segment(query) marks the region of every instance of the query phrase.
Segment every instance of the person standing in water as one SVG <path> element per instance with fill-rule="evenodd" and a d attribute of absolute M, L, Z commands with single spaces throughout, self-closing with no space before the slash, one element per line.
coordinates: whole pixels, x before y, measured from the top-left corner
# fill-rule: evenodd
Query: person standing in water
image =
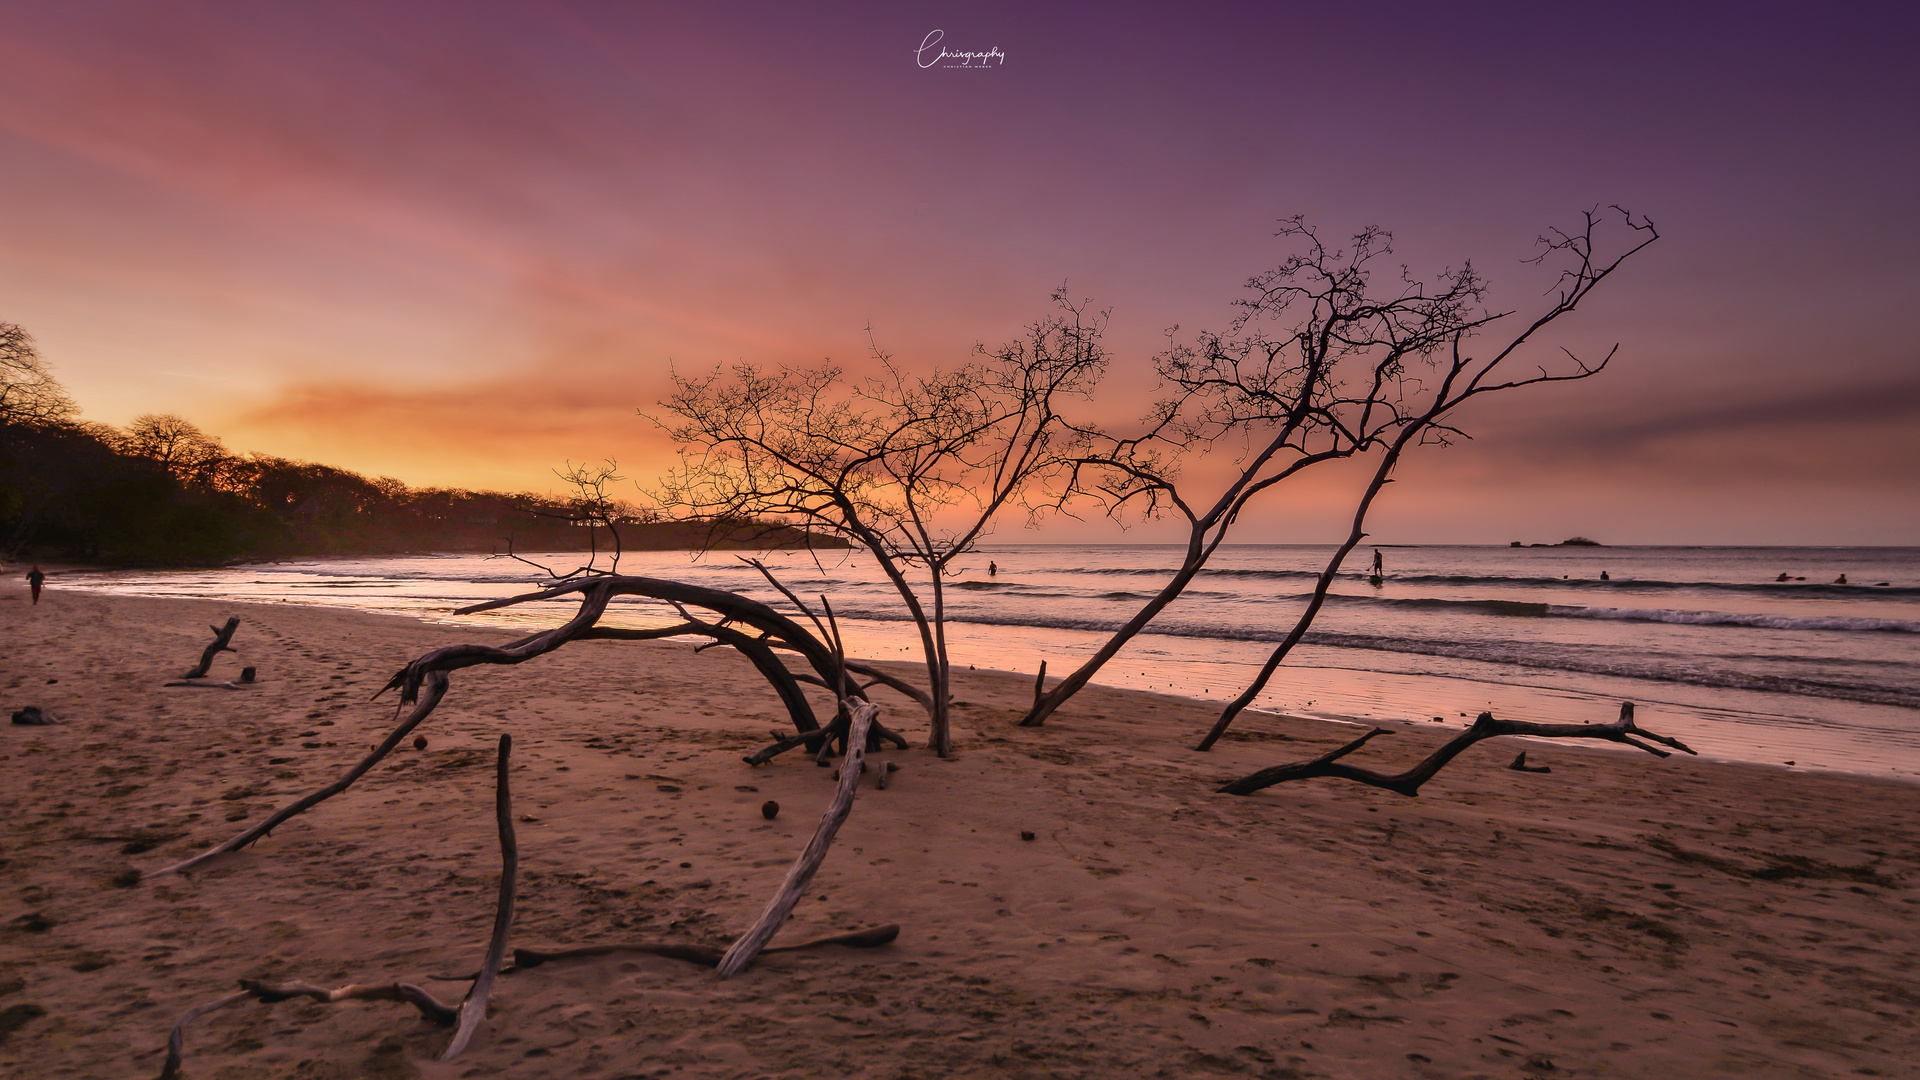
<path fill-rule="evenodd" d="M 1373 576 L 1381 576 L 1383 573 L 1383 557 L 1381 551 L 1377 548 L 1373 549 L 1372 572 Z"/>
<path fill-rule="evenodd" d="M 33 605 L 38 603 L 46 575 L 36 563 L 26 576 L 30 590 Z"/>
<path fill-rule="evenodd" d="M 989 577 L 997 576 L 997 563 L 990 560 L 989 567 Z"/>

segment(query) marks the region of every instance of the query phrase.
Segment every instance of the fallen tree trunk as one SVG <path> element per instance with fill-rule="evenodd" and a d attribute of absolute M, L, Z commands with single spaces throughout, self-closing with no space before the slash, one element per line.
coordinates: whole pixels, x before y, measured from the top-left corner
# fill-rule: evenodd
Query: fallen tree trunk
<path fill-rule="evenodd" d="M 822 862 L 837 830 L 848 816 L 859 783 L 869 727 L 878 710 L 869 702 L 842 702 L 849 716 L 846 751 L 835 796 L 823 816 L 813 836 L 754 925 L 729 948 L 717 967 L 717 974 L 725 980 L 745 969 L 768 943 L 791 912 Z"/>
<path fill-rule="evenodd" d="M 1678 740 L 1641 729 L 1634 723 L 1634 703 L 1623 702 L 1619 719 L 1611 724 L 1583 725 L 1538 723 L 1495 719 L 1489 711 L 1479 714 L 1474 724 L 1404 773 L 1387 774 L 1343 763 L 1339 759 L 1357 750 L 1376 736 L 1394 734 L 1390 729 L 1376 728 L 1351 742 L 1314 759 L 1266 768 L 1216 789 L 1221 793 L 1246 795 L 1279 783 L 1323 777 L 1342 778 L 1417 798 L 1419 788 L 1468 747 L 1486 739 L 1511 735 L 1547 738 L 1587 738 L 1622 743 L 1664 758 L 1671 754 L 1637 739 L 1663 744 L 1693 756 L 1696 752 Z"/>

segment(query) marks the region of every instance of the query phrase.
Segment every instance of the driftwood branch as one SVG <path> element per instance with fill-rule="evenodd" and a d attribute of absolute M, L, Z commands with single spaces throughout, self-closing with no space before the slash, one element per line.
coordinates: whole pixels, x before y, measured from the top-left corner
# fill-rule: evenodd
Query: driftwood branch
<path fill-rule="evenodd" d="M 776 731 L 774 743 L 742 758 L 749 766 L 757 766 L 804 744 L 822 765 L 835 751 L 835 747 L 844 745 L 849 720 L 844 714 L 835 718 L 826 728 L 783 737 Z M 900 749 L 909 748 L 906 739 L 883 725 L 876 717 L 870 724 L 866 744 L 868 750 L 879 750 L 883 741 L 893 742 Z"/>
<path fill-rule="evenodd" d="M 1489 711 L 1479 714 L 1473 725 L 1439 748 L 1420 763 L 1400 774 L 1385 774 L 1339 761 L 1377 735 L 1392 734 L 1390 730 L 1378 728 L 1343 746 L 1312 760 L 1270 767 L 1218 788 L 1221 793 L 1245 795 L 1279 783 L 1323 777 L 1342 778 L 1416 798 L 1419 788 L 1468 747 L 1486 739 L 1511 735 L 1545 738 L 1587 738 L 1622 743 L 1664 758 L 1671 754 L 1647 743 L 1659 743 L 1691 755 L 1697 753 L 1678 740 L 1641 729 L 1634 723 L 1634 703 L 1623 702 L 1619 719 L 1607 725 L 1549 724 L 1495 719 Z"/>
<path fill-rule="evenodd" d="M 413 711 L 379 744 L 364 758 L 334 782 L 275 812 L 266 819 L 226 842 L 181 862 L 147 874 L 149 878 L 185 871 L 215 856 L 243 848 L 257 841 L 286 820 L 343 791 L 395 748 L 410 732 L 430 715 L 445 693 L 450 682 L 444 673 L 435 672 L 424 680 L 425 694 L 420 697 Z"/>
<path fill-rule="evenodd" d="M 844 667 L 848 672 L 866 677 L 874 682 L 894 690 L 912 699 L 925 710 L 931 712 L 933 700 L 931 694 L 896 676 L 865 663 L 847 660 Z M 904 749 L 907 745 L 903 740 L 900 744 Z"/>
<path fill-rule="evenodd" d="M 214 640 L 207 645 L 198 663 L 182 675 L 181 679 L 196 679 L 204 677 L 210 669 L 217 654 L 224 651 L 233 651 L 230 642 L 241 621 L 237 616 L 230 616 L 222 627 L 209 627 L 215 635 Z"/>
<path fill-rule="evenodd" d="M 708 967 L 717 967 L 725 955 L 725 950 L 711 946 L 669 943 L 613 943 L 591 945 L 559 950 L 515 949 L 514 955 L 515 966 L 523 970 L 550 962 L 623 953 L 640 953 L 682 960 Z M 766 947 L 760 950 L 760 955 L 797 951 L 835 945 L 860 948 L 879 947 L 890 943 L 898 937 L 900 925 L 887 924 L 858 931 L 825 937 L 791 945 Z"/>
<path fill-rule="evenodd" d="M 166 1058 L 159 1076 L 161 1080 L 176 1080 L 182 1075 L 181 1066 L 184 1047 L 184 1032 L 187 1025 L 200 1016 L 254 996 L 245 991 L 233 993 L 189 1009 L 174 1025 L 169 1034 Z"/>
<path fill-rule="evenodd" d="M 763 764 L 782 753 L 804 744 L 808 745 L 809 749 L 818 752 L 825 745 L 830 745 L 832 740 L 844 734 L 845 726 L 842 719 L 837 718 L 825 728 L 817 731 L 802 733 L 782 738 L 770 745 L 752 754 L 743 756 L 742 760 L 752 767 Z"/>
<path fill-rule="evenodd" d="M 269 1004 L 303 996 L 326 1004 L 352 1000 L 389 1000 L 413 1005 L 425 1019 L 444 1026 L 453 1024 L 459 1013 L 458 1008 L 440 1001 L 424 988 L 411 983 L 351 984 L 333 989 L 302 981 L 281 982 L 241 979 L 241 990 L 195 1007 L 181 1017 L 169 1032 L 167 1054 L 159 1080 L 179 1080 L 183 1075 L 182 1066 L 185 1027 L 201 1016 L 251 998 Z"/>
<path fill-rule="evenodd" d="M 502 733 L 499 740 L 496 787 L 496 813 L 502 861 L 501 880 L 495 922 L 488 949 L 478 974 L 459 1010 L 459 1024 L 453 1037 L 439 1061 L 452 1061 L 465 1049 L 484 1018 L 491 990 L 504 961 L 506 946 L 513 918 L 517 875 L 517 843 L 512 818 L 512 805 L 509 782 L 511 735 Z"/>
<path fill-rule="evenodd" d="M 330 990 L 322 986 L 302 981 L 276 983 L 259 980 L 240 980 L 243 989 L 264 1003 L 271 1003 L 295 997 L 306 997 L 326 1004 L 349 1000 L 389 1000 L 414 1005 L 423 1018 L 442 1026 L 452 1025 L 460 1015 L 457 1007 L 440 1001 L 424 988 L 411 983 L 351 984 Z"/>
<path fill-rule="evenodd" d="M 836 793 L 809 842 L 786 876 L 781 886 L 752 927 L 727 950 L 717 968 L 720 978 L 729 978 L 747 967 L 768 943 L 791 912 L 822 862 L 837 830 L 849 814 L 859 782 L 869 726 L 878 710 L 871 702 L 842 701 L 850 719 L 845 754 Z"/>

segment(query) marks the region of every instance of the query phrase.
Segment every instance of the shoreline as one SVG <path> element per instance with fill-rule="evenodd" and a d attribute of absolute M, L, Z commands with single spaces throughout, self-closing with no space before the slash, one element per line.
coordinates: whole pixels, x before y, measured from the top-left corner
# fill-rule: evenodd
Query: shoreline
<path fill-rule="evenodd" d="M 1474 747 L 1410 799 L 1334 779 L 1284 785 L 1244 798 L 1212 794 L 1219 781 L 1347 742 L 1347 732 L 1320 721 L 1250 715 L 1210 754 L 1188 748 L 1212 714 L 1181 699 L 1092 687 L 1040 730 L 1015 727 L 1032 678 L 956 671 L 956 760 L 920 750 L 925 724 L 891 694 L 881 704 L 916 747 L 875 756 L 902 765 L 885 792 L 867 786 L 781 942 L 896 921 L 902 936 L 884 949 L 780 954 L 728 982 L 669 958 L 631 955 L 558 963 L 503 978 L 477 1042 L 456 1064 L 434 1062 L 447 1034 L 391 1002 L 245 1004 L 202 1018 L 186 1034 L 192 1075 L 623 1077 L 669 1067 L 696 1076 L 1380 1076 L 1510 1076 L 1554 1068 L 1556 1076 L 1897 1074 L 1920 1049 L 1913 992 L 1920 814 L 1905 783 L 1550 744 L 1524 745 L 1541 776 L 1504 768 L 1519 746 Z M 0 603 L 5 703 L 51 706 L 63 723 L 0 734 L 0 799 L 11 893 L 0 957 L 0 1008 L 37 1007 L 0 1045 L 0 1062 L 33 1061 L 40 1076 L 148 1075 L 173 1020 L 249 976 L 368 983 L 471 968 L 489 933 L 499 861 L 491 813 L 493 740 L 512 732 L 522 880 L 516 947 L 631 940 L 723 942 L 757 914 L 807 836 L 831 789 L 830 772 L 792 754 L 751 770 L 739 760 L 786 721 L 778 700 L 739 657 L 666 643 L 581 642 L 516 668 L 463 671 L 423 734 L 348 791 L 202 872 L 120 887 L 116 876 L 185 858 L 334 776 L 392 723 L 392 699 L 366 700 L 402 662 L 432 647 L 508 636 L 341 609 L 67 593 Z M 233 643 L 263 681 L 251 691 L 164 690 L 230 610 L 243 619 Z M 1413 727 L 1354 756 L 1359 765 L 1409 761 L 1451 732 Z"/>
<path fill-rule="evenodd" d="M 1711 759 L 1920 781 L 1920 735 L 1913 708 L 1828 697 L 1810 697 L 1600 674 L 1604 669 L 1499 664 L 1397 651 L 1349 656 L 1349 650 L 1309 643 L 1297 650 L 1255 708 L 1336 723 L 1424 726 L 1435 715 L 1456 730 L 1484 709 L 1502 717 L 1553 723 L 1608 723 L 1623 699 L 1635 701 L 1649 725 L 1661 725 Z M 480 577 L 477 584 L 426 576 L 448 590 L 437 607 L 423 601 L 409 572 L 385 580 L 376 566 L 371 579 L 344 591 L 326 574 L 263 575 L 259 581 L 225 571 L 161 573 L 81 570 L 48 585 L 134 595 L 247 595 L 264 602 L 403 614 L 465 633 L 476 627 L 510 625 L 523 634 L 552 624 L 556 615 L 540 606 L 455 618 L 452 606 L 502 596 L 499 578 Z M 1169 694 L 1217 710 L 1225 698 L 1209 693 L 1212 686 L 1236 693 L 1265 657 L 1235 642 L 1215 657 L 1197 655 L 1190 635 L 1150 628 L 1095 678 L 1102 685 Z M 1048 658 L 1061 676 L 1094 647 L 1086 632 L 1039 625 L 972 620 L 957 614 L 947 628 L 954 657 L 1002 668 Z M 850 618 L 842 619 L 853 652 L 906 659 L 916 647 L 897 620 Z M 121 574 L 133 574 L 131 584 L 115 584 Z"/>

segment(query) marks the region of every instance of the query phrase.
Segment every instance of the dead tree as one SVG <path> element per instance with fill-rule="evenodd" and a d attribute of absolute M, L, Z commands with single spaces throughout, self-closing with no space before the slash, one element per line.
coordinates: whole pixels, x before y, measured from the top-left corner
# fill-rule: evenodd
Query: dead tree
<path fill-rule="evenodd" d="M 1057 410 L 1062 399 L 1089 394 L 1104 371 L 1107 357 L 1099 342 L 1104 316 L 1091 316 L 1056 293 L 1063 314 L 1033 324 L 1025 337 L 951 370 L 909 376 L 875 345 L 872 352 L 881 374 L 856 382 L 833 363 L 771 371 L 745 364 L 697 378 L 675 374 L 673 393 L 661 406 L 671 418 L 655 421 L 681 445 L 680 464 L 664 477 L 655 498 L 660 505 L 692 519 L 775 522 L 838 536 L 870 554 L 897 594 L 918 631 L 926 672 L 931 747 L 944 757 L 952 752 L 944 580 L 954 560 L 973 548 L 1002 510 L 1018 502 L 1032 513 L 1059 500 L 1059 491 L 1033 499 L 1087 450 L 1088 433 L 1065 422 Z"/>
<path fill-rule="evenodd" d="M 1070 698 L 1193 582 L 1253 500 L 1323 463 L 1378 453 L 1375 470 L 1359 496 L 1349 535 L 1319 573 L 1310 601 L 1255 683 L 1229 706 L 1199 748 L 1207 750 L 1255 695 L 1313 622 L 1346 556 L 1364 538 L 1366 513 L 1407 450 L 1462 435 L 1450 417 L 1470 399 L 1525 386 L 1585 379 L 1601 372 L 1613 353 L 1591 364 L 1571 355 L 1561 370 L 1505 375 L 1541 330 L 1570 313 L 1628 258 L 1658 238 L 1650 222 L 1618 211 L 1628 233 L 1622 253 L 1596 256 L 1603 216 L 1590 211 L 1581 230 L 1549 233 L 1538 260 L 1567 258 L 1555 301 L 1507 339 L 1475 355 L 1468 346 L 1515 315 L 1483 307 L 1487 285 L 1470 264 L 1442 273 L 1429 287 L 1404 270 L 1390 282 L 1377 282 L 1373 264 L 1391 254 L 1391 236 L 1377 228 L 1364 230 L 1344 249 L 1331 248 L 1300 217 L 1284 222 L 1279 234 L 1302 247 L 1277 267 L 1253 278 L 1230 328 L 1172 347 L 1155 361 L 1166 392 L 1133 435 L 1104 442 L 1102 450 L 1078 463 L 1089 489 L 1099 490 L 1111 513 L 1173 514 L 1189 527 L 1185 555 L 1173 576 L 1081 666 L 1038 698 L 1021 724 L 1036 727 Z M 1237 472 L 1217 495 L 1192 500 L 1178 482 L 1177 467 L 1184 456 L 1225 444 L 1244 445 Z"/>
<path fill-rule="evenodd" d="M 196 665 L 183 674 L 180 678 L 186 680 L 200 679 L 207 675 L 217 655 L 221 652 L 234 651 L 230 643 L 240 623 L 239 617 L 231 616 L 222 626 L 208 628 L 215 634 L 214 640 L 208 644 Z"/>
<path fill-rule="evenodd" d="M 1545 738 L 1572 738 L 1595 739 L 1625 744 L 1663 758 L 1671 755 L 1641 739 L 1692 754 L 1697 753 L 1679 740 L 1644 730 L 1634 723 L 1634 703 L 1623 702 L 1618 720 L 1610 724 L 1549 724 L 1497 719 L 1489 712 L 1481 712 L 1471 726 L 1404 773 L 1387 774 L 1351 765 L 1341 760 L 1377 736 L 1394 734 L 1391 729 L 1376 728 L 1340 747 L 1313 759 L 1266 768 L 1216 789 L 1221 793 L 1245 795 L 1280 783 L 1324 777 L 1350 780 L 1416 798 L 1420 787 L 1468 747 L 1486 739 L 1512 735 Z M 1518 761 L 1508 768 L 1522 768 Z"/>

